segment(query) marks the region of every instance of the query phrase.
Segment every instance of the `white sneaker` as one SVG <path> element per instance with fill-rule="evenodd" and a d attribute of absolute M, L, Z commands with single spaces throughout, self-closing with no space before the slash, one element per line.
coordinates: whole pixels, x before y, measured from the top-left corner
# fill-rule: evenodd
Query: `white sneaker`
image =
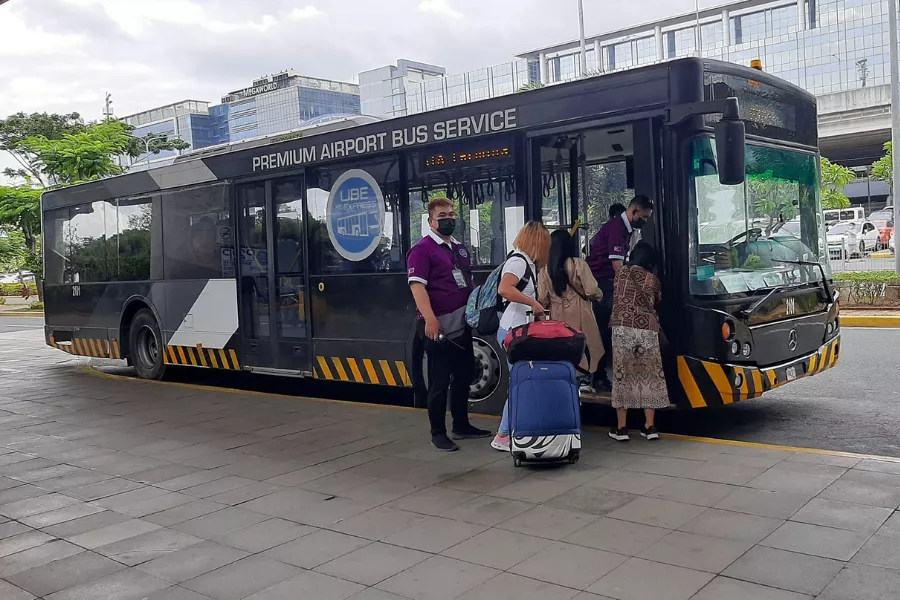
<path fill-rule="evenodd" d="M 509 435 L 503 435 L 499 433 L 494 437 L 491 443 L 491 447 L 499 451 L 510 452 L 510 440 Z"/>

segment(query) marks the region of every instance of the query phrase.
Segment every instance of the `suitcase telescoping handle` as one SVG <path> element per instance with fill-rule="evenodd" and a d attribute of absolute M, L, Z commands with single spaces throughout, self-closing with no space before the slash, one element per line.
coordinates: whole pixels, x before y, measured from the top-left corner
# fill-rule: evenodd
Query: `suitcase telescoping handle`
<path fill-rule="evenodd" d="M 526 310 L 526 323 L 531 323 L 537 320 L 534 315 L 533 311 L 530 308 Z M 550 320 L 550 315 L 549 310 L 545 310 L 543 318 L 545 320 Z"/>

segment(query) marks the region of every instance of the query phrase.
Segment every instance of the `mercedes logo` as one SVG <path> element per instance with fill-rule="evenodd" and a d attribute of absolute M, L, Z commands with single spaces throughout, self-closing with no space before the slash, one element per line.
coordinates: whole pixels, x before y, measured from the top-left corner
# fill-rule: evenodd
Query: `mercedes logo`
<path fill-rule="evenodd" d="M 793 351 L 797 349 L 798 343 L 798 334 L 796 329 L 792 329 L 789 334 L 789 338 L 788 343 L 789 350 Z"/>

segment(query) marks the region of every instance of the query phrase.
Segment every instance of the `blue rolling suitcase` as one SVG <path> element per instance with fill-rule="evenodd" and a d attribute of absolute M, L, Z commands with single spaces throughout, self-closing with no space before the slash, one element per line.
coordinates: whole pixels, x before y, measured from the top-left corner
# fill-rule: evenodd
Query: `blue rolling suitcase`
<path fill-rule="evenodd" d="M 567 461 L 573 464 L 578 461 L 581 447 L 581 425 L 578 383 L 575 369 L 570 361 L 521 361 L 513 365 L 510 376 L 509 412 L 510 426 L 510 449 L 516 467 L 525 462 Z"/>

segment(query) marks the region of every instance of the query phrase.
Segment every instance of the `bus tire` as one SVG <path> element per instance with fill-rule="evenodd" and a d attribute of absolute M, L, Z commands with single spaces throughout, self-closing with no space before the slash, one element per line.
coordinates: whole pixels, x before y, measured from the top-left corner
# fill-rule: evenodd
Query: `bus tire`
<path fill-rule="evenodd" d="M 483 414 L 500 415 L 508 397 L 509 372 L 504 353 L 497 342 L 495 336 L 481 336 L 473 334 L 473 351 L 475 363 L 475 372 L 470 389 L 469 406 L 471 412 Z"/>
<path fill-rule="evenodd" d="M 508 396 L 508 387 L 509 375 L 508 366 L 505 360 L 505 356 L 493 336 L 481 336 L 474 334 L 473 339 L 474 374 L 469 393 L 469 406 L 470 412 L 478 414 L 501 415 Z M 428 371 L 427 366 L 427 353 L 424 353 L 421 370 L 421 377 L 423 396 L 427 396 Z"/>
<path fill-rule="evenodd" d="M 164 353 L 165 344 L 159 326 L 153 313 L 148 309 L 142 309 L 136 313 L 129 329 L 130 333 L 129 346 L 131 359 L 135 370 L 140 378 L 157 380 L 162 378 L 165 371 Z"/>

